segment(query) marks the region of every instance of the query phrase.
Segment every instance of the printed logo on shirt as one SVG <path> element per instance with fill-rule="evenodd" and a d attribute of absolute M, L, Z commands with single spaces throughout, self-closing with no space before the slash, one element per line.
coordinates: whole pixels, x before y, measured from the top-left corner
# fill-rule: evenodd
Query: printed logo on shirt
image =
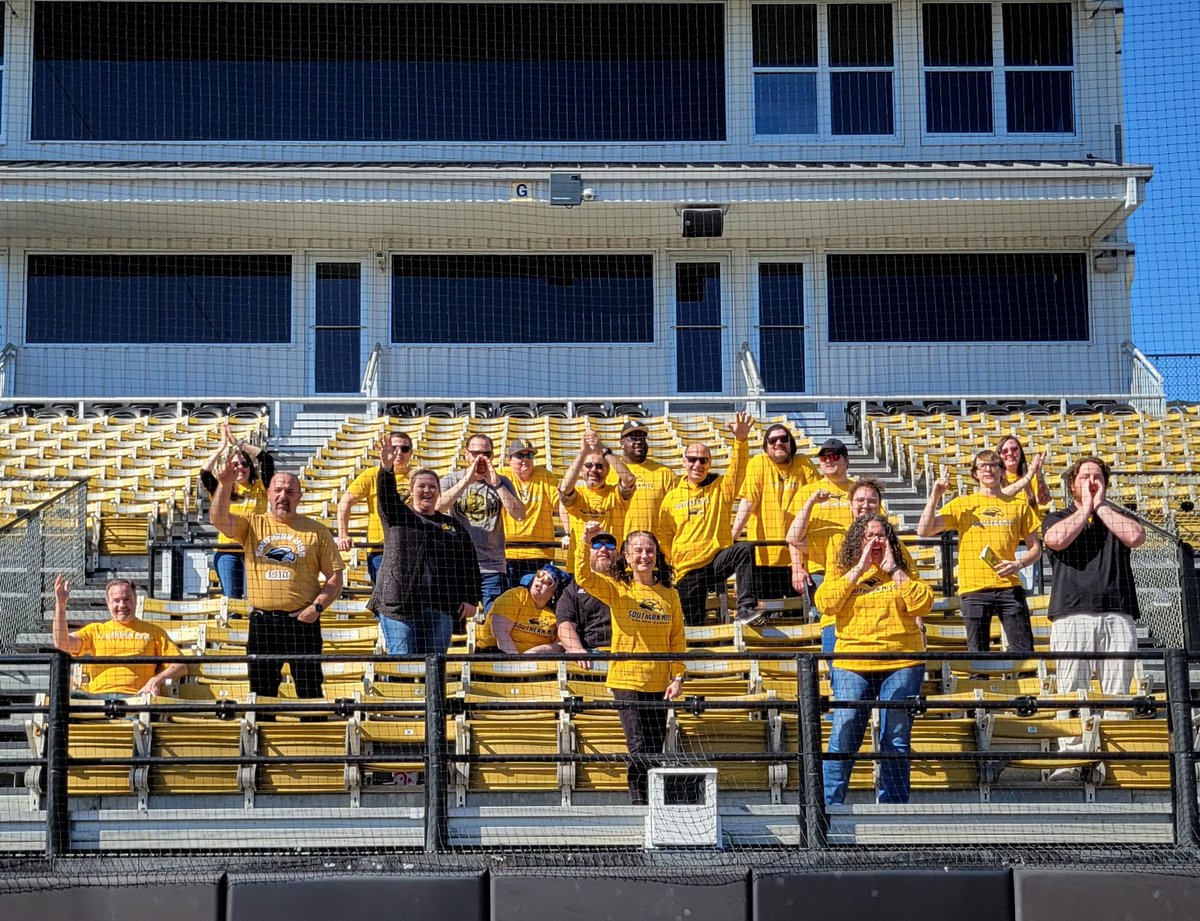
<path fill-rule="evenodd" d="M 996 506 L 988 506 L 981 509 L 978 513 L 978 523 L 984 527 L 995 528 L 1006 528 L 1011 526 L 1015 519 L 1010 516 L 1005 515 L 1004 509 Z"/>
<path fill-rule="evenodd" d="M 456 504 L 457 509 L 467 521 L 476 526 L 482 526 L 499 515 L 500 501 L 497 493 L 489 487 L 473 484 L 459 499 Z"/>
<path fill-rule="evenodd" d="M 295 551 L 286 547 L 275 547 L 265 553 L 265 557 L 279 563 L 295 563 L 297 557 Z"/>

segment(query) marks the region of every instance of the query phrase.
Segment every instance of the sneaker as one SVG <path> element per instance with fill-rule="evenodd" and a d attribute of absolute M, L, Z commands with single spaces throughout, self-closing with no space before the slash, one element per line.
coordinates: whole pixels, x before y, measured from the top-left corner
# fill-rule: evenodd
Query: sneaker
<path fill-rule="evenodd" d="M 1077 783 L 1082 780 L 1082 776 L 1080 768 L 1076 767 L 1070 768 L 1062 768 L 1052 771 L 1046 779 L 1050 782 L 1072 782 Z"/>
<path fill-rule="evenodd" d="M 757 626 L 763 623 L 767 618 L 766 612 L 754 606 L 747 605 L 739 608 L 735 617 L 734 622 L 743 626 Z"/>

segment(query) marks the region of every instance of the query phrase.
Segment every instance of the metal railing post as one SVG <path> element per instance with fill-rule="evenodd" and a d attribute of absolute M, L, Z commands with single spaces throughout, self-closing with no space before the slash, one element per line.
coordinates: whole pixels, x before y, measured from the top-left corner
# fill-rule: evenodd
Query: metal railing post
<path fill-rule="evenodd" d="M 447 744 L 445 694 L 445 656 L 438 654 L 426 656 L 425 705 L 426 741 L 425 764 L 425 853 L 439 854 L 445 850 L 448 839 L 448 818 L 446 810 L 447 778 Z"/>
<path fill-rule="evenodd" d="M 825 811 L 821 754 L 822 744 L 819 676 L 817 659 L 812 653 L 798 656 L 797 669 L 799 721 L 799 738 L 802 772 L 800 794 L 805 826 L 805 844 L 810 849 L 822 849 L 827 846 L 828 819 Z"/>
<path fill-rule="evenodd" d="M 1181 597 L 1181 612 L 1183 623 L 1184 646 L 1188 653 L 1200 652 L 1200 591 L 1198 591 L 1195 566 L 1195 553 L 1191 545 L 1184 541 L 1177 543 L 1177 551 Z"/>
<path fill-rule="evenodd" d="M 1187 653 L 1181 650 L 1167 650 L 1165 655 L 1166 677 L 1170 723 L 1172 759 L 1172 801 L 1175 824 L 1175 842 L 1179 846 L 1196 847 L 1200 842 L 1200 826 L 1196 782 L 1190 684 Z"/>
<path fill-rule="evenodd" d="M 940 536 L 942 583 L 942 595 L 948 598 L 954 594 L 954 568 L 952 564 L 955 541 L 950 532 L 943 531 Z"/>
<path fill-rule="evenodd" d="M 70 822 L 68 796 L 68 759 L 70 684 L 71 662 L 67 653 L 55 652 L 50 662 L 50 693 L 46 743 L 46 857 L 53 858 L 67 855 L 71 849 Z"/>

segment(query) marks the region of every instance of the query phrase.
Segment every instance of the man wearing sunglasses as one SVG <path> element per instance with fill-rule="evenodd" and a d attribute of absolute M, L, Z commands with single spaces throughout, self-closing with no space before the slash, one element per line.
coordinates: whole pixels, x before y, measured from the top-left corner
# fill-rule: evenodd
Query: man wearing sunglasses
<path fill-rule="evenodd" d="M 558 479 L 545 468 L 535 464 L 536 451 L 531 441 L 519 438 L 513 440 L 508 447 L 509 468 L 501 472 L 509 477 L 525 509 L 524 519 L 513 518 L 505 508 L 502 512 L 506 538 L 507 575 L 511 584 L 518 585 L 524 576 L 536 573 L 552 560 L 552 549 L 545 545 L 555 541 L 555 516 L 559 509 Z"/>
<path fill-rule="evenodd" d="M 468 437 L 465 447 L 467 468 L 453 472 L 442 478 L 441 485 L 442 493 L 435 508 L 444 514 L 451 514 L 466 527 L 476 548 L 482 583 L 482 604 L 485 611 L 496 598 L 511 586 L 507 577 L 506 540 L 503 511 L 512 519 L 523 520 L 526 511 L 509 477 L 500 475 L 493 464 L 494 447 L 491 438 L 480 433 Z"/>
<path fill-rule="evenodd" d="M 364 501 L 367 505 L 368 515 L 366 541 L 369 546 L 366 561 L 369 578 L 374 588 L 383 554 L 384 529 L 379 516 L 377 494 L 378 466 L 369 466 L 355 477 L 339 500 L 336 516 L 338 549 L 344 552 L 352 550 L 353 541 L 349 533 L 350 514 L 354 505 Z M 389 432 L 386 438 L 394 453 L 392 470 L 395 476 L 397 492 L 406 503 L 409 497 L 409 475 L 414 445 L 412 437 L 407 432 Z"/>
<path fill-rule="evenodd" d="M 749 543 L 735 543 L 730 525 L 734 501 L 741 490 L 748 453 L 746 441 L 754 420 L 748 413 L 739 412 L 727 426 L 734 438 L 729 466 L 724 475 L 711 472 L 711 449 L 704 442 L 687 445 L 684 453 L 685 475 L 663 500 L 656 535 L 666 557 L 674 568 L 685 624 L 692 626 L 704 623 L 706 594 L 711 590 L 722 591 L 730 574 L 736 577 L 738 620 L 754 619 L 757 615 L 757 597 L 754 579 L 753 553 Z"/>
<path fill-rule="evenodd" d="M 654 531 L 663 498 L 677 483 L 678 477 L 670 468 L 649 458 L 648 429 L 641 420 L 630 420 L 622 429 L 620 440 L 624 463 L 635 480 L 636 488 L 627 508 L 622 534 L 637 530 Z M 617 476 L 615 470 L 610 470 L 608 478 L 609 485 L 617 485 Z"/>
<path fill-rule="evenodd" d="M 588 565 L 588 549 L 583 545 L 582 534 L 587 521 L 599 522 L 602 530 L 620 535 L 628 504 L 636 489 L 636 482 L 623 460 L 604 445 L 596 432 L 589 430 L 584 433 L 579 453 L 565 473 L 559 486 L 560 499 L 566 511 L 570 532 L 568 567 L 571 573 L 579 572 L 579 567 Z M 617 481 L 614 486 L 607 483 L 610 469 L 615 471 Z"/>
<path fill-rule="evenodd" d="M 791 518 L 788 509 L 797 491 L 817 478 L 816 468 L 808 458 L 798 452 L 796 440 L 786 425 L 775 423 L 766 430 L 763 442 L 763 453 L 750 459 L 741 493 L 741 499 L 733 527 L 734 537 L 740 535 L 745 525 L 750 541 L 777 541 L 779 546 L 759 546 L 755 552 L 755 570 L 758 596 L 769 598 L 795 597 L 798 593 L 792 586 L 789 551 L 784 543 Z"/>
<path fill-rule="evenodd" d="M 610 648 L 612 635 L 611 611 L 608 605 L 591 595 L 573 581 L 564 589 L 555 609 L 558 640 L 566 653 L 584 654 Z M 618 543 L 613 533 L 601 532 L 591 538 L 589 554 L 589 566 L 594 572 L 607 573 L 616 556 Z M 579 663 L 585 668 L 592 668 L 589 659 Z"/>

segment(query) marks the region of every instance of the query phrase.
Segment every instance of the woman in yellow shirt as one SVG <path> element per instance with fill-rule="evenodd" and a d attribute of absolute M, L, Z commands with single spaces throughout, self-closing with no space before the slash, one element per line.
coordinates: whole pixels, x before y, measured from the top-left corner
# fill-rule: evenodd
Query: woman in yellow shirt
<path fill-rule="evenodd" d="M 932 609 L 933 591 L 910 572 L 895 530 L 883 515 L 873 513 L 856 519 L 848 530 L 832 571 L 816 592 L 816 602 L 820 609 L 837 620 L 836 654 L 913 653 L 913 659 L 874 659 L 834 658 L 830 685 L 835 703 L 866 701 L 901 701 L 918 695 L 926 668 L 919 657 L 924 645 L 917 619 Z M 854 754 L 860 749 L 870 713 L 868 707 L 834 709 L 828 754 Z M 908 753 L 913 714 L 906 709 L 883 709 L 880 716 L 879 745 L 880 753 Z M 910 763 L 906 760 L 883 760 L 878 803 L 908 803 Z M 823 762 L 824 793 L 826 806 L 844 803 L 854 758 Z"/>
<path fill-rule="evenodd" d="M 1029 505 L 1043 517 L 1053 499 L 1043 471 L 1045 454 L 1037 454 L 1030 462 L 1027 458 L 1022 445 L 1017 436 L 1009 434 L 1000 443 L 996 451 L 1004 466 L 1005 486 L 1000 490 L 1007 496 L 1024 495 Z"/>
<path fill-rule="evenodd" d="M 680 658 L 670 661 L 617 661 L 610 663 L 606 682 L 616 700 L 634 702 L 635 706 L 619 711 L 629 753 L 636 758 L 629 763 L 627 775 L 632 804 L 647 804 L 648 771 L 662 752 L 666 736 L 666 710 L 639 707 L 635 704 L 680 697 L 684 675 L 685 634 L 678 592 L 672 587 L 673 569 L 659 551 L 657 538 L 647 530 L 628 533 L 610 573 L 597 573 L 587 565 L 580 566 L 575 576 L 580 587 L 610 607 L 612 620 L 612 653 L 673 653 Z M 603 530 L 595 521 L 586 524 L 583 535 L 584 547 Z"/>
<path fill-rule="evenodd" d="M 237 474 L 229 509 L 236 514 L 246 516 L 266 511 L 267 503 L 266 486 L 274 475 L 274 461 L 269 451 L 235 438 L 227 422 L 224 426 L 222 445 L 203 465 L 200 473 L 201 483 L 210 496 L 216 492 L 217 481 L 213 472 L 222 456 L 232 452 L 231 464 L 236 468 Z M 218 533 L 218 548 L 214 551 L 213 566 L 217 573 L 223 596 L 240 599 L 245 597 L 245 571 L 242 547 L 234 540 Z"/>

